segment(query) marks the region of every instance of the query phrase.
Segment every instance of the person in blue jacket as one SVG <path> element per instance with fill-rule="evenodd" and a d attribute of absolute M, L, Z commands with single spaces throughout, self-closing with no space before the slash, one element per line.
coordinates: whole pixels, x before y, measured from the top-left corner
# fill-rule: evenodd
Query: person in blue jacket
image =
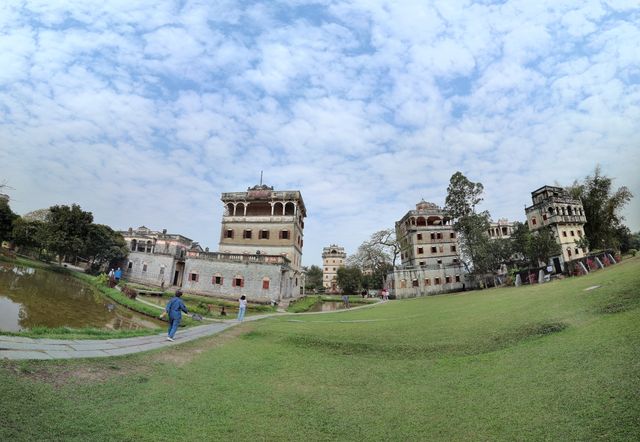
<path fill-rule="evenodd" d="M 170 299 L 166 306 L 165 311 L 161 317 L 168 315 L 169 321 L 168 335 L 167 340 L 170 341 L 174 341 L 174 337 L 181 320 L 182 315 L 181 312 L 188 313 L 188 311 L 184 303 L 181 298 L 182 294 L 182 290 L 176 290 L 174 297 Z"/>

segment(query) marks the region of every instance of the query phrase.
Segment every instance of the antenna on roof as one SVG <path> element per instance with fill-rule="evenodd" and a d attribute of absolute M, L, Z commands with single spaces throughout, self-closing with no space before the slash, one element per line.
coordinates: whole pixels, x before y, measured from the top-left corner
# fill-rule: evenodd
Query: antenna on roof
<path fill-rule="evenodd" d="M 263 172 L 261 169 L 260 182 L 260 186 L 262 186 L 263 178 Z"/>

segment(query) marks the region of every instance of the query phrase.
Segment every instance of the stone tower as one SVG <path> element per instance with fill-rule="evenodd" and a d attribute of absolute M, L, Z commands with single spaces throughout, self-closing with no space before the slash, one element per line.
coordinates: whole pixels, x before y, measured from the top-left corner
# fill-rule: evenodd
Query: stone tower
<path fill-rule="evenodd" d="M 529 230 L 534 231 L 546 226 L 550 227 L 562 249 L 562 254 L 551 259 L 557 273 L 562 271 L 561 265 L 565 262 L 584 257 L 588 253 L 588 249 L 579 247 L 577 243 L 584 235 L 584 226 L 586 219 L 581 201 L 572 197 L 564 188 L 552 186 L 544 186 L 531 193 L 533 205 L 525 208 Z"/>
<path fill-rule="evenodd" d="M 289 261 L 289 265 L 294 272 L 295 278 L 294 285 L 297 290 L 301 283 L 301 264 L 303 241 L 304 218 L 306 217 L 306 211 L 300 191 L 274 191 L 272 187 L 263 184 L 248 188 L 246 192 L 230 192 L 222 193 L 221 199 L 224 205 L 219 246 L 219 251 L 225 253 L 276 255 L 285 256 Z"/>
<path fill-rule="evenodd" d="M 339 290 L 337 283 L 337 270 L 345 265 L 346 254 L 343 247 L 334 244 L 327 247 L 323 248 L 322 259 L 323 257 L 323 286 L 330 291 L 334 292 Z"/>

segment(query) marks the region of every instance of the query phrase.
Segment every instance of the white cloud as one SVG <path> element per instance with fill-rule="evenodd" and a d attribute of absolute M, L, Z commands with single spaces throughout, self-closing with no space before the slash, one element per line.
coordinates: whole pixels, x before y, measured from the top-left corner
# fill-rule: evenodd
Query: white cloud
<path fill-rule="evenodd" d="M 242 190 L 258 181 L 262 169 L 270 186 L 301 189 L 310 215 L 307 221 L 304 264 L 318 263 L 323 245 L 338 242 L 352 252 L 373 231 L 391 226 L 422 197 L 443 205 L 449 177 L 458 170 L 485 184 L 485 207 L 497 218 L 521 219 L 532 189 L 556 182 L 567 184 L 590 173 L 598 162 L 605 172 L 640 195 L 640 183 L 635 169 L 640 151 L 636 122 L 640 121 L 640 9 L 634 1 L 583 2 L 579 0 L 499 3 L 445 0 L 428 2 L 344 1 L 239 4 L 235 2 L 70 1 L 61 4 L 41 0 L 0 4 L 0 165 L 14 192 L 14 210 L 24 212 L 56 203 L 78 202 L 99 220 L 120 229 L 141 224 L 183 233 L 215 249 L 221 212 L 220 192 Z M 635 198 L 626 212 L 630 228 L 640 230 L 640 206 Z"/>

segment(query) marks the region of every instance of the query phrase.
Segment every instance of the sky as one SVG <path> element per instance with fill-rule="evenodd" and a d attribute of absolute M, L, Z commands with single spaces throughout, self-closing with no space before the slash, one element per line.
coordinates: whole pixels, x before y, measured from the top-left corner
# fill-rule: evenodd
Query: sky
<path fill-rule="evenodd" d="M 567 185 L 592 173 L 598 163 L 616 186 L 626 185 L 636 196 L 623 212 L 631 231 L 640 231 L 640 5 L 637 0 L 411 1 L 293 1 L 31 0 L 0 1 L 0 182 L 7 182 L 13 211 L 21 214 L 56 204 L 78 203 L 99 222 L 121 230 L 142 225 L 187 236 L 217 251 L 222 213 L 221 192 L 244 191 L 261 180 L 278 190 L 301 190 L 307 210 L 302 265 L 321 264 L 322 247 L 337 243 L 351 253 L 375 231 L 390 227 L 422 199 L 444 206 L 448 181 L 457 170 L 485 188 L 482 210 L 488 210 L 494 219 L 525 220 L 524 207 L 531 204 L 531 191 L 545 185 Z"/>

